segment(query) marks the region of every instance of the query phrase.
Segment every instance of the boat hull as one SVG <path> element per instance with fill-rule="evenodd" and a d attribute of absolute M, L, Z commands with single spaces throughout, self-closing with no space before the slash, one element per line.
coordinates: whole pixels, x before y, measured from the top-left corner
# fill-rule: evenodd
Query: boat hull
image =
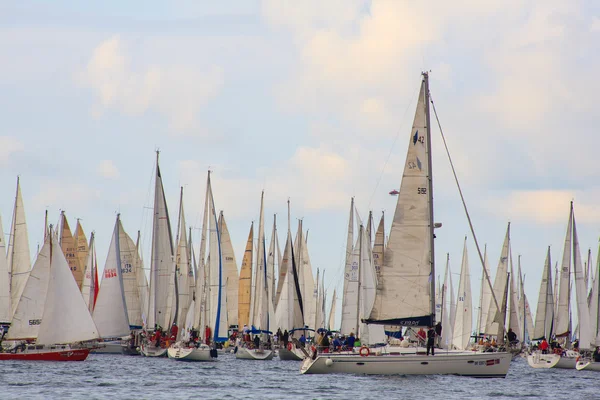
<path fill-rule="evenodd" d="M 97 347 L 92 348 L 90 352 L 93 354 L 122 354 L 122 345 L 120 341 L 118 342 L 101 342 L 97 344 Z"/>
<path fill-rule="evenodd" d="M 286 348 L 280 348 L 278 351 L 278 356 L 280 360 L 291 361 L 300 361 L 304 359 L 304 357 L 298 354 L 296 349 L 289 350 Z"/>
<path fill-rule="evenodd" d="M 143 356 L 148 357 L 167 357 L 167 348 L 156 347 L 143 345 L 140 348 L 140 352 Z"/>
<path fill-rule="evenodd" d="M 547 354 L 542 354 L 538 351 L 537 351 L 527 356 L 528 363 L 532 368 L 541 369 L 557 368 L 564 369 L 575 369 L 577 362 L 577 353 L 572 351 L 567 351 L 566 355 L 562 356 L 558 354 L 551 353 Z"/>
<path fill-rule="evenodd" d="M 195 348 L 175 347 L 170 347 L 167 352 L 169 358 L 179 361 L 215 361 L 218 359 L 211 357 L 211 349 L 208 347 Z"/>
<path fill-rule="evenodd" d="M 258 360 L 272 360 L 274 356 L 274 350 L 258 349 L 249 349 L 242 347 L 237 347 L 235 353 L 237 359 Z"/>
<path fill-rule="evenodd" d="M 595 362 L 588 359 L 586 360 L 581 360 L 576 363 L 576 367 L 574 367 L 578 370 L 595 371 L 600 371 L 600 362 Z"/>
<path fill-rule="evenodd" d="M 0 360 L 38 361 L 84 361 L 90 353 L 89 349 L 70 349 L 64 350 L 62 349 L 58 350 L 34 350 L 32 351 L 28 350 L 18 353 L 0 353 Z"/>
<path fill-rule="evenodd" d="M 455 375 L 490 378 L 494 377 L 503 378 L 507 375 L 512 357 L 511 353 L 497 352 L 495 353 L 480 353 L 442 354 L 434 356 L 412 355 L 385 355 L 364 357 L 352 355 L 320 355 L 314 360 L 306 358 L 302 364 L 300 371 L 305 374 L 345 373 L 375 375 Z"/>

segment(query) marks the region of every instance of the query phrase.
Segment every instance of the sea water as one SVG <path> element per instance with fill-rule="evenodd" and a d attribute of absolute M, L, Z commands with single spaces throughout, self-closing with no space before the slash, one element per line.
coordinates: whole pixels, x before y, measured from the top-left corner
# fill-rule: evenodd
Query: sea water
<path fill-rule="evenodd" d="M 85 362 L 40 362 L 6 361 L 0 362 L 0 399 L 237 399 L 436 399 L 507 399 L 528 398 L 551 399 L 600 399 L 600 372 L 555 369 L 543 370 L 529 367 L 526 360 L 520 357 L 514 360 L 505 379 L 481 379 L 453 376 L 372 376 L 339 374 L 323 375 L 300 375 L 300 362 L 274 359 L 270 361 L 237 360 L 233 354 L 219 354 L 217 362 L 184 362 L 163 358 L 149 358 L 133 356 L 91 354 Z"/>

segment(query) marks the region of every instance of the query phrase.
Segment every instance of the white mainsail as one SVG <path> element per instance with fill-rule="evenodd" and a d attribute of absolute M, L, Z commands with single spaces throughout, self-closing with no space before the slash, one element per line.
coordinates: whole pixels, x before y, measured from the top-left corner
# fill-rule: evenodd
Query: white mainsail
<path fill-rule="evenodd" d="M 368 317 L 372 309 L 375 300 L 377 283 L 375 271 L 372 264 L 371 247 L 365 229 L 361 226 L 359 230 L 359 238 L 360 244 L 358 245 L 360 257 L 359 261 L 360 263 L 358 271 L 359 275 L 359 286 L 358 290 L 359 298 L 359 323 L 358 334 L 362 344 L 367 344 L 385 343 L 386 339 L 383 325 L 368 324 L 360 322 Z"/>
<path fill-rule="evenodd" d="M 1 217 L 0 220 L 0 325 L 9 324 L 12 316 L 12 308 L 10 290 L 10 278 L 7 259 L 4 255 L 6 254 L 6 247 Z"/>
<path fill-rule="evenodd" d="M 551 261 L 550 246 L 548 248 L 541 281 L 536 312 L 536 317 L 534 330 L 531 339 L 534 340 L 538 340 L 544 337 L 548 339 L 552 337 L 553 332 L 552 329 L 554 317 L 554 301 L 552 280 L 551 267 Z"/>
<path fill-rule="evenodd" d="M 50 237 L 54 234 L 50 233 L 44 243 L 39 253 L 27 280 L 20 300 L 17 304 L 15 312 L 13 316 L 10 328 L 6 336 L 7 340 L 33 339 L 37 339 L 46 301 L 50 273 L 51 257 L 51 245 Z"/>
<path fill-rule="evenodd" d="M 556 311 L 556 327 L 554 328 L 554 332 L 557 337 L 566 337 L 570 332 L 570 305 L 571 289 L 570 285 L 571 263 L 572 233 L 573 212 L 572 203 L 571 204 L 568 223 L 564 246 L 562 264 L 561 263 L 560 277 L 555 277 L 558 281 L 558 301 Z"/>
<path fill-rule="evenodd" d="M 220 229 L 223 266 L 226 282 L 227 316 L 228 325 L 238 325 L 238 296 L 239 282 L 237 264 L 231 239 L 227 225 L 222 210 L 219 217 L 219 223 Z"/>
<path fill-rule="evenodd" d="M 85 265 L 81 291 L 85 303 L 90 313 L 93 313 L 96 297 L 95 295 L 97 291 L 95 286 L 99 284 L 96 282 L 97 268 L 97 264 L 95 244 L 95 233 L 92 232 L 88 248 L 88 252 Z"/>
<path fill-rule="evenodd" d="M 169 306 L 169 296 L 172 300 L 175 276 L 174 271 L 175 265 L 170 223 L 165 195 L 158 160 L 158 151 L 157 156 L 154 201 L 154 207 L 152 239 L 150 279 L 149 288 L 149 309 L 147 317 L 147 324 L 152 330 L 156 323 L 166 329 L 171 327 L 172 310 Z"/>
<path fill-rule="evenodd" d="M 222 257 L 221 235 L 210 180 L 210 173 L 209 173 L 207 190 L 208 190 L 209 207 L 208 211 L 209 225 L 209 258 L 208 262 L 209 276 L 209 286 L 210 294 L 208 303 L 210 307 L 208 311 L 209 312 L 210 324 L 213 334 L 213 340 L 216 342 L 222 342 L 228 340 L 227 299 L 226 274 L 224 269 Z"/>
<path fill-rule="evenodd" d="M 149 306 L 149 289 L 148 280 L 146 275 L 142 258 L 141 258 L 139 249 L 140 245 L 140 231 L 138 230 L 135 247 L 136 247 L 134 262 L 135 262 L 134 267 L 135 268 L 138 287 L 138 291 L 140 298 L 140 304 L 142 312 L 142 319 L 143 325 L 146 325 L 147 318 Z"/>
<path fill-rule="evenodd" d="M 250 324 L 256 328 L 263 330 L 269 330 L 269 322 L 273 316 L 272 311 L 273 307 L 267 279 L 266 251 L 265 247 L 264 224 L 264 192 L 261 193 L 261 203 L 259 221 L 259 230 L 257 248 L 256 266 L 254 275 L 255 277 L 253 286 L 250 315 Z"/>
<path fill-rule="evenodd" d="M 485 332 L 486 332 L 485 325 L 488 319 L 488 314 L 492 297 L 491 289 L 487 282 L 486 278 L 485 280 L 486 273 L 482 270 L 480 293 L 479 311 L 479 315 L 477 325 L 477 334 L 478 336 Z M 487 272 L 487 276 L 491 276 L 488 259 L 487 252 L 487 244 L 484 248 L 484 267 Z"/>
<path fill-rule="evenodd" d="M 509 309 L 508 328 L 512 330 L 520 338 L 522 330 L 521 320 L 523 312 L 518 306 L 519 302 L 517 286 L 518 279 L 516 274 L 514 272 L 513 260 L 512 256 L 512 252 L 513 251 L 509 250 L 510 269 L 509 290 L 509 299 L 510 297 Z M 521 341 L 525 340 L 521 337 Z"/>
<path fill-rule="evenodd" d="M 141 329 L 143 325 L 142 306 L 142 296 L 140 293 L 140 286 L 138 281 L 141 267 L 139 262 L 139 258 L 136 245 L 131 238 L 125 231 L 119 217 L 118 221 L 120 261 L 121 265 L 123 290 L 125 298 L 126 309 L 128 316 L 128 322 L 131 329 Z M 143 270 L 140 272 L 143 274 Z"/>
<path fill-rule="evenodd" d="M 342 302 L 341 327 L 340 328 L 341 333 L 347 335 L 353 332 L 358 335 L 357 331 L 359 324 L 359 273 L 361 244 L 360 235 L 359 235 L 353 249 L 349 262 L 350 262 L 349 275 L 345 276 L 345 291 L 343 295 Z"/>
<path fill-rule="evenodd" d="M 7 257 L 10 276 L 10 287 L 12 310 L 11 316 L 15 312 L 29 276 L 31 265 L 27 228 L 19 177 L 17 177 L 17 186 L 12 221 L 9 239 Z"/>
<path fill-rule="evenodd" d="M 95 339 L 99 337 L 98 331 L 81 295 L 78 285 L 72 277 L 72 273 L 64 256 L 58 244 L 57 238 L 50 235 L 51 240 L 49 274 L 43 312 L 36 343 L 42 345 L 48 345 L 60 343 L 71 343 Z"/>
<path fill-rule="evenodd" d="M 180 204 L 178 220 L 178 227 L 176 241 L 177 245 L 176 252 L 176 272 L 178 300 L 178 317 L 176 322 L 179 327 L 177 339 L 180 339 L 184 333 L 184 327 L 191 298 L 189 290 L 189 272 L 191 268 L 188 245 L 187 234 L 187 230 L 185 221 L 183 201 L 183 187 L 180 188 Z"/>
<path fill-rule="evenodd" d="M 121 337 L 129 334 L 129 322 L 126 304 L 123 280 L 123 267 L 121 263 L 120 240 L 120 218 L 118 214 L 117 217 L 106 261 L 104 268 L 102 281 L 93 313 L 93 319 L 99 331 L 100 337 L 105 338 Z"/>
<path fill-rule="evenodd" d="M 465 350 L 468 348 L 472 330 L 472 301 L 470 275 L 467 248 L 467 238 L 465 237 L 461 268 L 461 272 L 458 291 L 457 309 L 452 338 L 452 344 L 456 349 Z"/>
<path fill-rule="evenodd" d="M 268 252 L 266 258 L 266 279 L 271 303 L 273 306 L 273 310 L 275 309 L 276 301 L 276 277 L 275 273 L 276 269 L 276 266 L 279 262 L 278 257 L 276 253 L 277 232 L 276 221 L 276 213 L 274 217 L 273 225 L 270 243 Z M 274 315 L 274 312 L 271 314 Z"/>
<path fill-rule="evenodd" d="M 588 303 L 588 294 L 582 262 L 576 225 L 575 218 L 572 212 L 573 234 L 574 268 L 575 288 L 576 292 L 579 333 L 578 337 L 580 349 L 590 349 L 592 344 L 595 343 L 595 335 L 592 337 L 592 333 Z"/>
<path fill-rule="evenodd" d="M 508 279 L 508 269 L 510 242 L 510 223 L 508 223 L 507 229 L 493 285 L 493 293 L 496 299 L 502 299 L 507 289 Z M 504 321 L 505 315 L 504 310 L 499 310 L 496 303 L 491 300 L 484 332 L 485 334 L 498 336 L 499 339 L 504 337 Z"/>
<path fill-rule="evenodd" d="M 432 182 L 431 170 L 430 137 L 428 119 L 428 87 L 427 74 L 424 74 L 409 143 L 401 185 L 388 242 L 381 271 L 382 282 L 379 288 L 369 320 L 373 323 L 416 326 L 432 326 L 435 315 L 435 293 L 433 227 Z"/>

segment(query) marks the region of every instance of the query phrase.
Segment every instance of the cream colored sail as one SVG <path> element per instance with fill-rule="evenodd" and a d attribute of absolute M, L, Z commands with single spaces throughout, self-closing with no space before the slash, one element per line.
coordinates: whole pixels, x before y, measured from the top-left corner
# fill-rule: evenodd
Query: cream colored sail
<path fill-rule="evenodd" d="M 331 305 L 328 318 L 327 329 L 330 330 L 334 330 L 335 328 L 335 322 L 336 302 L 336 290 L 334 289 Z"/>
<path fill-rule="evenodd" d="M 174 269 L 175 265 L 170 223 L 165 195 L 158 160 L 158 152 L 157 155 L 154 204 L 154 212 L 152 238 L 150 279 L 149 288 L 149 310 L 147 320 L 147 324 L 152 330 L 156 323 L 166 329 L 170 328 L 172 315 L 171 313 L 172 309 L 169 305 L 169 297 L 173 297 L 174 279 Z"/>
<path fill-rule="evenodd" d="M 276 277 L 275 273 L 278 262 L 276 246 L 277 240 L 276 213 L 274 219 L 269 248 L 266 258 L 267 278 L 266 276 L 268 290 L 270 297 L 270 302 L 273 306 L 273 310 L 275 309 L 276 295 Z M 274 315 L 274 312 L 271 314 Z"/>
<path fill-rule="evenodd" d="M 383 212 L 375 235 L 375 238 L 372 257 L 373 257 L 373 267 L 374 265 L 377 281 L 377 286 L 381 288 L 381 270 L 382 264 L 384 257 L 384 253 L 385 239 L 384 214 Z"/>
<path fill-rule="evenodd" d="M 84 273 L 81 290 L 82 296 L 87 307 L 90 313 L 94 311 L 96 286 L 98 283 L 96 282 L 97 268 L 97 263 L 95 245 L 95 235 L 92 231 L 88 248 L 88 253 L 85 264 Z"/>
<path fill-rule="evenodd" d="M 453 347 L 460 350 L 464 350 L 468 349 L 472 330 L 472 301 L 470 275 L 466 238 L 465 238 L 461 268 L 461 272 L 458 290 L 457 304 L 457 308 L 454 326 L 454 330 L 452 336 L 452 343 Z"/>
<path fill-rule="evenodd" d="M 42 318 L 36 343 L 46 345 L 61 343 L 72 343 L 96 339 L 100 336 L 98 331 L 81 295 L 79 288 L 72 276 L 72 272 L 58 244 L 55 236 L 51 240 L 50 268 L 49 279 Z"/>
<path fill-rule="evenodd" d="M 80 282 L 80 288 L 82 287 L 85 274 L 85 269 L 89 248 L 87 240 L 81 224 L 81 222 L 78 218 L 77 221 L 74 237 L 73 237 L 75 245 L 76 261 L 78 271 L 81 271 L 81 276 L 82 282 Z"/>
<path fill-rule="evenodd" d="M 10 324 L 12 314 L 12 308 L 10 290 L 10 278 L 7 259 L 3 256 L 6 254 L 6 247 L 4 235 L 4 231 L 1 218 L 0 219 L 0 325 Z"/>
<path fill-rule="evenodd" d="M 123 277 L 123 266 L 121 262 L 120 239 L 120 233 L 121 227 L 119 215 L 117 215 L 112 237 L 102 276 L 103 276 L 93 314 L 93 319 L 98 329 L 100 337 L 107 338 L 121 337 L 129 334 L 129 322 L 125 296 Z"/>
<path fill-rule="evenodd" d="M 219 222 L 221 238 L 221 243 L 223 266 L 226 282 L 227 314 L 227 320 L 229 325 L 238 325 L 238 296 L 239 282 L 237 264 L 231 239 L 227 225 L 222 210 L 219 217 Z"/>
<path fill-rule="evenodd" d="M 509 222 L 507 229 L 499 261 L 493 286 L 493 290 L 494 296 L 498 299 L 502 299 L 506 290 L 508 282 L 507 280 L 508 272 L 509 253 L 510 243 L 510 224 Z M 502 337 L 505 335 L 502 333 L 504 330 L 504 314 L 503 310 L 498 310 L 495 302 L 490 302 L 487 320 L 484 332 L 489 335 L 498 335 Z"/>
<path fill-rule="evenodd" d="M 64 211 L 61 211 L 61 229 L 60 246 L 74 278 L 79 288 L 80 287 L 83 279 L 83 268 L 79 266 L 79 262 L 75 240 L 71 232 L 69 224 Z"/>
<path fill-rule="evenodd" d="M 12 311 L 12 316 L 15 312 L 29 276 L 31 264 L 27 228 L 19 177 L 17 177 L 17 186 L 12 221 L 9 239 L 7 257 L 10 276 L 10 287 Z"/>
<path fill-rule="evenodd" d="M 524 290 L 524 285 L 523 276 L 521 268 L 521 257 L 519 254 L 518 259 L 518 283 L 519 303 L 518 307 L 520 311 L 520 323 L 521 331 L 520 335 L 523 336 L 522 342 L 528 338 L 532 338 L 534 326 L 530 308 L 528 300 Z"/>
<path fill-rule="evenodd" d="M 38 337 L 39 329 L 43 315 L 50 273 L 51 257 L 51 251 L 50 234 L 41 249 L 35 262 L 17 306 L 8 332 L 5 339 L 11 340 L 28 339 L 35 339 Z"/>
<path fill-rule="evenodd" d="M 239 280 L 238 305 L 238 322 L 239 326 L 249 325 L 249 319 L 251 295 L 252 268 L 253 252 L 253 224 L 252 222 L 250 229 L 240 272 Z"/>
<path fill-rule="evenodd" d="M 428 87 L 427 74 L 424 75 L 408 145 L 408 150 L 394 217 L 381 271 L 381 282 L 369 320 L 373 323 L 395 325 L 423 326 L 432 325 L 435 314 L 435 300 L 433 230 L 433 216 L 430 141 L 430 135 L 428 127 Z"/>
<path fill-rule="evenodd" d="M 308 247 L 307 237 L 305 237 L 302 249 L 302 262 L 300 266 L 301 273 L 303 274 L 304 288 L 303 298 L 305 299 L 305 310 L 307 310 L 305 317 L 305 323 L 309 325 L 310 328 L 317 329 L 314 326 L 316 314 L 316 307 L 318 294 L 314 279 Z"/>
<path fill-rule="evenodd" d="M 138 259 L 137 247 L 129 235 L 124 230 L 121 220 L 118 218 L 117 225 L 118 223 L 119 246 L 123 288 L 128 319 L 130 329 L 141 329 L 143 325 L 142 308 L 140 289 L 138 282 L 138 270 L 140 267 Z"/>

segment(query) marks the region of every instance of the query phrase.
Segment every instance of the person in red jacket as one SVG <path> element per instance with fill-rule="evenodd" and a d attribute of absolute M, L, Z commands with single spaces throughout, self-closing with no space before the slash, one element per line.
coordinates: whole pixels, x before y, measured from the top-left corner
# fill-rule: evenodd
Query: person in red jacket
<path fill-rule="evenodd" d="M 548 347 L 549 347 L 548 343 L 545 338 L 543 338 L 539 346 L 539 348 L 542 352 L 542 354 L 547 354 Z"/>
<path fill-rule="evenodd" d="M 176 339 L 178 332 L 178 327 L 175 322 L 172 324 L 171 331 L 171 340 L 176 340 Z"/>
<path fill-rule="evenodd" d="M 207 324 L 205 327 L 205 343 L 208 345 L 210 345 L 211 335 L 212 334 L 211 329 Z"/>

